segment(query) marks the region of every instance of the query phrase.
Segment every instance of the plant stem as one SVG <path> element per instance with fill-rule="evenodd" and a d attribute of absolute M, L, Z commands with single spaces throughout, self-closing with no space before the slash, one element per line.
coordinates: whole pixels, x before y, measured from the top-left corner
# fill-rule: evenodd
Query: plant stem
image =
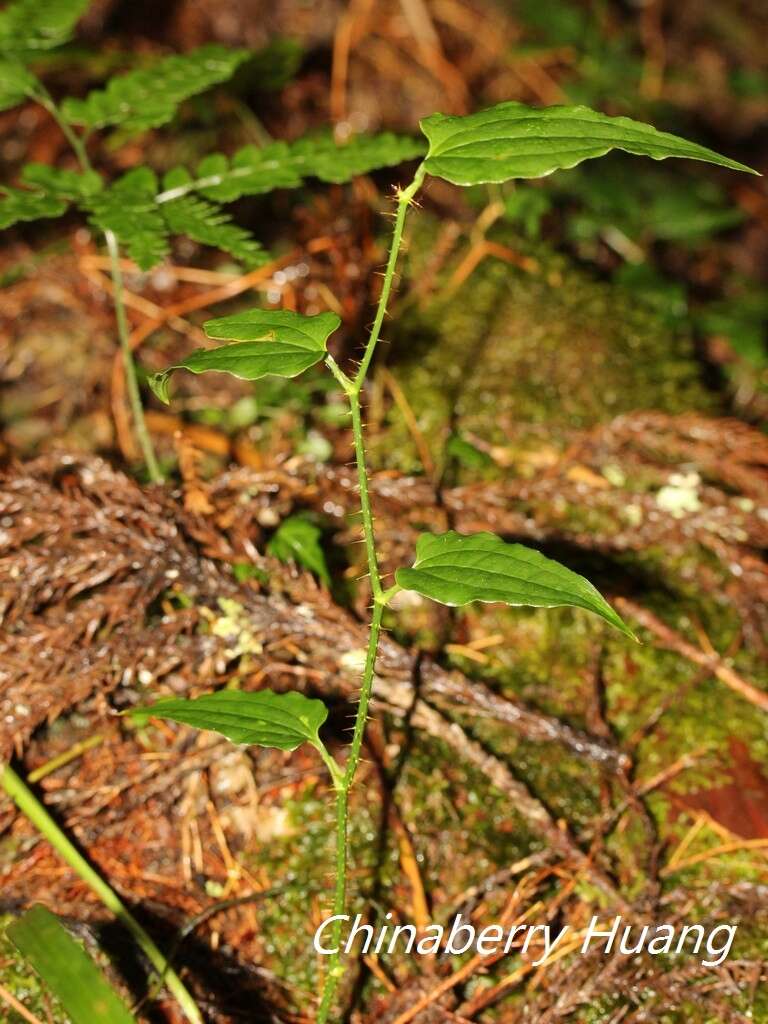
<path fill-rule="evenodd" d="M 122 272 L 120 264 L 118 240 L 111 230 L 105 230 L 105 237 L 110 258 L 111 275 L 113 283 L 113 294 L 118 331 L 123 358 L 126 383 L 136 433 L 150 480 L 154 483 L 162 483 L 164 479 L 157 462 L 151 439 L 146 424 L 137 377 L 135 364 L 130 344 L 130 337 L 124 301 Z"/>
<path fill-rule="evenodd" d="M 96 894 L 102 902 L 129 931 L 152 965 L 164 979 L 168 988 L 178 1002 L 188 1020 L 193 1024 L 203 1024 L 203 1019 L 190 993 L 152 939 L 123 903 L 115 892 L 83 857 L 23 780 L 10 766 L 0 768 L 0 784 L 21 811 L 35 826 L 64 860 Z"/>
<path fill-rule="evenodd" d="M 411 183 L 406 189 L 399 192 L 395 221 L 388 260 L 385 271 L 382 289 L 374 321 L 364 354 L 354 381 L 355 388 L 359 394 L 368 371 L 382 327 L 390 292 L 392 287 L 397 260 L 402 240 L 402 235 L 408 208 L 423 182 L 426 172 L 424 167 L 420 164 Z"/>
<path fill-rule="evenodd" d="M 365 667 L 361 685 L 360 700 L 356 717 L 352 742 L 344 774 L 336 784 L 336 871 L 333 916 L 339 918 L 333 922 L 331 935 L 334 952 L 330 955 L 316 1024 L 326 1024 L 338 984 L 344 972 L 341 962 L 341 934 L 346 901 L 348 808 L 348 795 L 358 766 L 371 692 L 384 603 L 378 599 L 374 602 Z"/>
<path fill-rule="evenodd" d="M 381 292 L 374 321 L 359 368 L 354 380 L 346 376 L 330 355 L 326 362 L 347 396 L 350 406 L 360 498 L 363 531 L 373 603 L 366 657 L 352 739 L 344 773 L 332 772 L 336 793 L 336 874 L 333 915 L 339 919 L 333 922 L 332 941 L 334 953 L 330 955 L 316 1024 L 326 1024 L 338 985 L 344 972 L 340 952 L 342 923 L 346 900 L 348 813 L 348 795 L 355 778 L 360 758 L 375 671 L 375 666 L 383 614 L 388 600 L 399 589 L 396 585 L 385 591 L 382 586 L 375 543 L 374 521 L 369 492 L 360 396 L 382 327 L 393 282 L 407 212 L 426 174 L 423 166 L 419 166 L 410 185 L 399 193 L 391 244 Z"/>
<path fill-rule="evenodd" d="M 133 356 L 129 341 L 129 332 L 124 300 L 122 273 L 119 261 L 119 242 L 113 232 L 108 230 L 104 232 L 110 258 L 111 274 L 113 285 L 113 295 L 117 325 L 123 357 L 126 381 L 136 434 L 150 480 L 154 483 L 163 483 L 163 476 L 158 465 L 149 433 L 146 426 Z M 36 99 L 53 117 L 75 154 L 84 173 L 94 172 L 83 141 L 67 122 L 47 89 L 41 84 L 35 94 Z"/>
<path fill-rule="evenodd" d="M 84 143 L 62 115 L 56 103 L 46 88 L 40 83 L 34 95 L 40 104 L 46 109 L 56 122 L 75 154 L 84 172 L 89 172 L 93 170 Z"/>

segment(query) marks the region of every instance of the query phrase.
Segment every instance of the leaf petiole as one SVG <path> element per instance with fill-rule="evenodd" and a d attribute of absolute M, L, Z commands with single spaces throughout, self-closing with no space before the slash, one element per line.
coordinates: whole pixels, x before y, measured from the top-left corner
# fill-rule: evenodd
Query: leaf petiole
<path fill-rule="evenodd" d="M 376 599 L 383 606 L 388 605 L 392 598 L 403 589 L 399 584 L 395 583 L 390 587 L 380 593 Z"/>
<path fill-rule="evenodd" d="M 332 355 L 328 353 L 325 358 L 326 365 L 345 393 L 349 398 L 354 390 L 354 382 L 340 367 Z"/>
<path fill-rule="evenodd" d="M 318 752 L 329 772 L 335 789 L 337 793 L 343 788 L 344 782 L 344 772 L 330 753 L 325 745 L 320 741 L 311 743 Z"/>

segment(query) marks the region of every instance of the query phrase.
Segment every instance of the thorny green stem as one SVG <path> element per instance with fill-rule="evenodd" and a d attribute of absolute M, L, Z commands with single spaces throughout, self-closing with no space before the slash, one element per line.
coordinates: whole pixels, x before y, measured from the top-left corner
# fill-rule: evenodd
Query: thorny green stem
<path fill-rule="evenodd" d="M 391 244 L 381 292 L 374 321 L 358 371 L 353 381 L 341 370 L 330 355 L 325 362 L 346 393 L 350 406 L 359 488 L 363 531 L 373 603 L 369 635 L 358 706 L 351 743 L 344 773 L 331 772 L 336 792 L 336 875 L 333 914 L 332 946 L 335 952 L 330 955 L 316 1024 L 326 1024 L 338 985 L 344 972 L 340 953 L 342 922 L 346 900 L 348 811 L 348 796 L 358 768 L 370 701 L 383 614 L 387 602 L 400 589 L 396 584 L 385 591 L 382 586 L 375 543 L 374 521 L 369 494 L 363 425 L 361 415 L 360 396 L 382 327 L 393 282 L 407 211 L 425 177 L 425 168 L 420 164 L 410 185 L 399 193 Z"/>
<path fill-rule="evenodd" d="M 16 804 L 19 809 L 32 823 L 64 860 L 95 893 L 101 901 L 128 930 L 153 967 L 160 975 L 182 1009 L 190 1024 L 203 1024 L 203 1019 L 190 993 L 158 947 L 114 891 L 84 858 L 53 819 L 46 809 L 19 775 L 10 766 L 0 767 L 0 785 Z"/>
<path fill-rule="evenodd" d="M 162 483 L 164 479 L 157 462 L 151 439 L 146 425 L 136 371 L 130 343 L 130 335 L 124 302 L 122 273 L 120 262 L 118 239 L 110 229 L 104 232 L 109 253 L 116 319 L 123 358 L 127 389 L 136 433 L 150 480 L 154 483 Z"/>
<path fill-rule="evenodd" d="M 110 259 L 111 274 L 113 285 L 113 297 L 117 324 L 125 371 L 126 383 L 136 434 L 150 480 L 154 483 L 162 483 L 163 479 L 146 424 L 138 383 L 135 364 L 130 346 L 122 276 L 119 259 L 119 246 L 117 237 L 110 231 L 104 231 Z M 84 173 L 93 171 L 84 142 L 66 121 L 47 89 L 41 85 L 35 94 L 38 101 L 53 117 L 73 150 Z"/>
<path fill-rule="evenodd" d="M 387 266 L 385 270 L 383 285 L 374 321 L 364 354 L 354 381 L 355 388 L 359 394 L 368 371 L 380 334 L 386 312 L 390 292 L 392 287 L 397 260 L 402 240 L 402 234 L 408 209 L 422 184 L 426 173 L 424 166 L 420 164 L 411 183 L 406 189 L 399 192 L 395 221 Z"/>

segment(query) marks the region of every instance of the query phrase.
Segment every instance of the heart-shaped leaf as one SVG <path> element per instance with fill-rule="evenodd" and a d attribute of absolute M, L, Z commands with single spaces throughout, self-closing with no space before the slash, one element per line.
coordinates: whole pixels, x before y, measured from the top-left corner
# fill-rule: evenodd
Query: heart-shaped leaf
<path fill-rule="evenodd" d="M 72 1024 L 135 1024 L 135 1019 L 80 944 L 73 939 L 54 914 L 41 905 L 34 905 L 8 927 L 5 933 L 59 1000 Z"/>
<path fill-rule="evenodd" d="M 498 183 L 515 178 L 534 178 L 547 175 L 558 169 L 570 168 L 587 159 L 603 156 L 614 148 L 660 160 L 669 157 L 692 158 L 755 174 L 752 169 L 702 146 L 625 117 L 610 117 L 584 106 L 557 106 L 533 108 L 521 103 L 510 101 L 468 116 L 431 115 L 421 121 L 421 128 L 431 144 L 424 164 L 428 172 L 458 185 Z"/>
<path fill-rule="evenodd" d="M 441 535 L 423 534 L 417 542 L 417 555 L 413 567 L 397 569 L 395 576 L 398 585 L 444 604 L 455 606 L 477 601 L 505 603 L 511 605 L 540 607 L 575 606 L 595 613 L 628 636 L 633 636 L 628 627 L 588 580 L 535 550 L 519 544 L 506 542 L 490 532 L 465 535 L 450 531 Z"/>
<path fill-rule="evenodd" d="M 248 692 L 233 690 L 223 690 L 193 699 L 168 698 L 160 700 L 152 705 L 133 709 L 127 713 L 141 724 L 151 717 L 166 719 L 190 725 L 196 728 L 220 733 L 236 743 L 264 746 L 290 751 L 307 742 L 322 750 L 319 729 L 328 715 L 326 706 L 319 700 L 306 697 L 298 692 L 276 693 L 271 690 Z"/>
<path fill-rule="evenodd" d="M 232 340 L 236 343 L 217 348 L 196 350 L 181 362 L 151 376 L 149 382 L 153 391 L 165 404 L 169 402 L 168 383 L 173 370 L 186 369 L 197 374 L 209 371 L 223 372 L 242 379 L 255 380 L 267 375 L 294 377 L 321 360 L 325 356 L 327 339 L 341 325 L 337 314 L 328 312 L 308 317 L 291 311 L 272 311 L 255 309 L 206 322 L 203 327 L 209 337 L 219 340 Z"/>

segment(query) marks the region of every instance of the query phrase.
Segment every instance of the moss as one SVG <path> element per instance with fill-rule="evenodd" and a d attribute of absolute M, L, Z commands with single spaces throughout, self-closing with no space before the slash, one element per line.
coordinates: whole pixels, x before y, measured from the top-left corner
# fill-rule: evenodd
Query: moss
<path fill-rule="evenodd" d="M 538 271 L 528 275 L 496 259 L 485 260 L 453 294 L 446 286 L 462 255 L 453 258 L 437 278 L 431 298 L 420 304 L 408 299 L 394 325 L 390 367 L 405 392 L 438 467 L 449 471 L 446 479 L 470 481 L 504 473 L 535 474 L 521 455 L 535 447 L 563 448 L 572 430 L 607 421 L 620 413 L 645 408 L 672 413 L 717 411 L 717 399 L 704 386 L 690 337 L 618 287 L 596 281 L 552 250 L 540 245 L 527 253 L 537 260 Z M 690 815 L 680 814 L 674 798 L 731 782 L 729 740 L 736 735 L 757 763 L 768 761 L 768 740 L 754 707 L 713 678 L 700 678 L 700 669 L 649 642 L 633 648 L 581 612 L 476 606 L 456 614 L 454 636 L 474 638 L 498 634 L 504 641 L 486 650 L 484 665 L 459 657 L 457 667 L 509 695 L 581 728 L 590 728 L 590 712 L 601 698 L 604 718 L 619 743 L 641 735 L 654 711 L 665 709 L 660 719 L 634 747 L 635 778 L 642 782 L 674 764 L 683 753 L 699 751 L 699 760 L 651 795 L 648 805 L 661 841 L 673 848 L 690 826 Z M 653 546 L 615 556 L 612 567 L 583 556 L 575 567 L 599 586 L 615 586 L 617 570 L 627 577 L 638 600 L 694 643 L 701 628 L 718 651 L 734 650 L 733 668 L 758 684 L 768 682 L 768 672 L 756 651 L 739 642 L 742 626 L 737 611 L 723 600 L 729 569 L 692 539 L 675 551 Z M 530 744 L 509 730 L 478 718 L 466 718 L 466 727 L 493 749 L 558 817 L 566 818 L 578 831 L 601 811 L 601 789 L 614 781 L 557 744 Z M 631 463 L 604 467 L 607 484 L 638 493 L 658 493 L 660 512 L 674 517 L 699 500 L 698 475 L 673 475 Z M 626 528 L 628 510 L 562 501 L 556 510 L 538 503 L 534 492 L 529 511 L 538 518 L 573 533 L 609 535 Z M 608 849 L 628 895 L 643 887 L 650 836 L 640 817 L 629 815 L 609 838 Z M 421 468 L 415 446 L 398 408 L 392 406 L 374 454 L 380 463 L 407 471 Z M 691 892 L 704 894 L 707 878 L 752 878 L 746 852 L 695 868 L 684 875 Z M 422 217 L 411 242 L 406 274 L 418 282 L 427 271 L 434 251 L 435 225 Z M 509 455 L 507 469 L 457 455 L 456 437 L 485 451 L 501 445 Z M 429 636 L 431 622 L 402 615 L 396 625 L 401 636 Z M 723 519 L 713 517 L 711 529 L 719 536 Z M 519 240 L 498 239 L 519 248 Z"/>
<path fill-rule="evenodd" d="M 411 748 L 396 790 L 398 812 L 411 835 L 425 891 L 447 916 L 462 893 L 479 880 L 541 847 L 503 795 L 488 791 L 485 777 L 461 763 L 440 741 L 419 736 L 418 745 Z M 312 949 L 312 935 L 320 920 L 327 915 L 331 900 L 329 879 L 335 823 L 333 801 L 322 787 L 310 785 L 288 803 L 289 827 L 261 849 L 252 850 L 246 866 L 269 878 L 271 886 L 281 890 L 276 898 L 264 901 L 259 910 L 260 928 L 266 940 L 261 965 L 276 972 L 292 989 L 297 1000 L 317 991 L 317 958 Z M 385 848 L 380 847 L 380 801 L 371 797 L 370 789 L 379 787 L 374 774 L 353 788 L 350 811 L 350 879 L 349 912 L 353 915 L 369 904 L 374 917 L 393 909 L 408 919 L 412 893 L 401 870 L 397 840 L 389 828 Z M 399 951 L 382 959 L 395 976 L 399 967 L 412 969 L 412 962 Z M 404 736 L 393 732 L 389 744 L 404 742 Z"/>
<path fill-rule="evenodd" d="M 495 258 L 486 258 L 457 291 L 444 290 L 458 257 L 445 268 L 432 298 L 422 306 L 406 305 L 392 327 L 390 365 L 418 419 L 419 426 L 439 463 L 444 459 L 443 447 L 451 433 L 492 445 L 525 444 L 545 437 L 554 442 L 569 429 L 591 425 L 632 410 L 650 408 L 668 412 L 714 409 L 716 403 L 703 384 L 689 334 L 673 328 L 635 296 L 593 278 L 542 244 L 529 252 L 539 269 L 529 274 Z M 391 410 L 384 442 L 375 448 L 380 463 L 407 470 L 419 469 L 418 456 L 399 409 Z M 435 237 L 435 224 L 422 216 L 411 244 L 405 274 L 417 282 L 425 270 Z M 501 233 L 495 239 L 519 249 L 520 240 Z"/>

